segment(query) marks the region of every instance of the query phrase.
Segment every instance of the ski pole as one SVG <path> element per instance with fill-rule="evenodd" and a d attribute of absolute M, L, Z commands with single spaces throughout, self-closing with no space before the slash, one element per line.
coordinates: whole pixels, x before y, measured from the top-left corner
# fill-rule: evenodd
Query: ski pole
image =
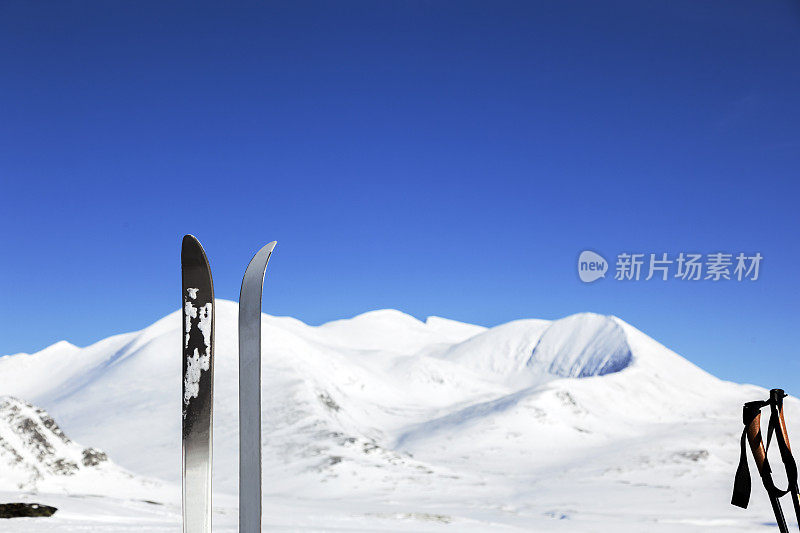
<path fill-rule="evenodd" d="M 800 528 L 800 495 L 798 490 L 797 475 L 797 466 L 792 454 L 783 411 L 783 399 L 786 395 L 782 389 L 771 389 L 770 394 L 771 414 L 770 423 L 776 426 L 776 434 L 779 440 L 779 445 L 782 459 L 785 465 L 789 486 L 788 486 L 791 496 L 796 518 Z"/>
<path fill-rule="evenodd" d="M 749 420 L 746 431 L 748 441 L 760 475 L 766 489 L 781 533 L 789 533 L 783 512 L 777 497 L 770 489 L 773 485 L 771 478 L 771 473 L 763 441 L 760 424 L 761 416 L 760 409 L 764 406 L 764 402 L 749 402 L 744 405 L 744 411 L 743 415 L 745 420 Z"/>

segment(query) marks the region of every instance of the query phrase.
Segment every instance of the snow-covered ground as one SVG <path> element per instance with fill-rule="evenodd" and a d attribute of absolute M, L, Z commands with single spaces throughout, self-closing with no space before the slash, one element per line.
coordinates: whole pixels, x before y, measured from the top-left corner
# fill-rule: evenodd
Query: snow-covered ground
<path fill-rule="evenodd" d="M 774 518 L 757 479 L 750 509 L 744 511 L 729 504 L 744 401 L 767 396 L 762 388 L 719 381 L 618 318 L 583 313 L 556 321 L 518 320 L 489 329 L 435 317 L 422 322 L 398 311 L 381 310 L 313 327 L 291 318 L 263 315 L 263 357 L 264 529 L 272 531 L 682 531 L 769 531 Z M 0 392 L 47 410 L 74 443 L 62 452 L 79 464 L 85 445 L 109 454 L 107 472 L 89 468 L 87 475 L 63 476 L 44 468 L 36 457 L 26 456 L 25 463 L 42 472 L 41 479 L 9 474 L 12 454 L 0 452 L 0 501 L 34 501 L 60 507 L 52 519 L 12 519 L 4 531 L 180 531 L 180 493 L 181 317 L 177 311 L 141 331 L 112 337 L 83 349 L 61 342 L 36 354 L 18 354 L 0 358 Z M 214 469 L 215 531 L 236 531 L 237 451 L 237 305 L 217 299 Z M 800 417 L 800 401 L 786 399 L 788 422 Z M 0 441 L 5 434 L 0 408 Z"/>

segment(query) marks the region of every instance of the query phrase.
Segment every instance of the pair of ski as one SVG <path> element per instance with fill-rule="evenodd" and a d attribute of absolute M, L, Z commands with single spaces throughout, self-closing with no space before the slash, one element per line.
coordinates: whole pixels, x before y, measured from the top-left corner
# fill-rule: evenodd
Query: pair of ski
<path fill-rule="evenodd" d="M 743 419 L 744 427 L 740 444 L 740 459 L 736 475 L 731 503 L 737 507 L 748 508 L 751 489 L 751 481 L 747 458 L 747 447 L 748 443 L 764 486 L 767 492 L 781 533 L 788 533 L 788 528 L 779 498 L 790 493 L 796 517 L 800 527 L 800 491 L 798 487 L 798 474 L 797 465 L 791 451 L 783 410 L 783 399 L 787 396 L 782 389 L 771 389 L 769 400 L 748 402 L 743 406 Z M 775 487 L 767 454 L 773 435 L 776 439 L 788 482 L 786 490 Z M 768 424 L 767 442 L 765 447 L 761 430 L 761 408 L 770 407 L 770 418 Z"/>
<path fill-rule="evenodd" d="M 211 474 L 212 470 L 214 356 L 214 296 L 211 272 L 205 252 L 197 239 L 189 234 L 183 238 L 181 254 L 183 315 L 183 379 L 182 418 L 183 496 L 183 533 L 210 533 L 212 520 Z M 261 308 L 263 284 L 268 261 L 276 243 L 273 241 L 260 249 L 248 265 L 242 282 L 239 305 L 239 418 L 240 426 L 239 489 L 239 533 L 261 532 L 261 355 Z"/>

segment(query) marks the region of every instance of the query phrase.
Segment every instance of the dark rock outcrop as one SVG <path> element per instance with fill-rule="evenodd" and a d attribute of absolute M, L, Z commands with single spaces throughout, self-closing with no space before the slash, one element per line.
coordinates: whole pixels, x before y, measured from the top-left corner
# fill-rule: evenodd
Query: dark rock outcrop
<path fill-rule="evenodd" d="M 30 517 L 51 517 L 57 510 L 57 508 L 50 506 L 34 503 L 10 503 L 6 504 L 0 504 L 0 519 L 4 519 Z"/>

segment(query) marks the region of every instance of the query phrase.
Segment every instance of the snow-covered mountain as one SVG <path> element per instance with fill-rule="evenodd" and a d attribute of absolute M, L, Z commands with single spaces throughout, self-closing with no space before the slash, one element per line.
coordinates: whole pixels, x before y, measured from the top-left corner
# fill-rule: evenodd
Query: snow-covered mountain
<path fill-rule="evenodd" d="M 764 389 L 725 382 L 711 376 L 618 318 L 585 313 L 555 321 L 519 320 L 488 329 L 432 316 L 423 322 L 398 311 L 384 309 L 314 327 L 288 317 L 263 316 L 263 418 L 265 527 L 286 530 L 342 527 L 347 530 L 552 531 L 702 531 L 723 525 L 731 531 L 756 530 L 769 520 L 770 508 L 756 496 L 748 512 L 729 506 L 729 490 L 737 458 L 741 403 L 766 395 Z M 172 506 L 179 500 L 181 368 L 179 311 L 141 331 L 113 337 L 83 349 L 62 342 L 38 353 L 0 357 L 0 391 L 45 407 L 75 439 L 106 450 L 122 467 L 143 476 L 163 479 L 174 492 L 162 498 Z M 237 304 L 217 299 L 214 482 L 220 505 L 217 529 L 234 528 L 237 481 Z M 797 401 L 790 400 L 786 408 L 790 422 L 800 414 Z"/>

